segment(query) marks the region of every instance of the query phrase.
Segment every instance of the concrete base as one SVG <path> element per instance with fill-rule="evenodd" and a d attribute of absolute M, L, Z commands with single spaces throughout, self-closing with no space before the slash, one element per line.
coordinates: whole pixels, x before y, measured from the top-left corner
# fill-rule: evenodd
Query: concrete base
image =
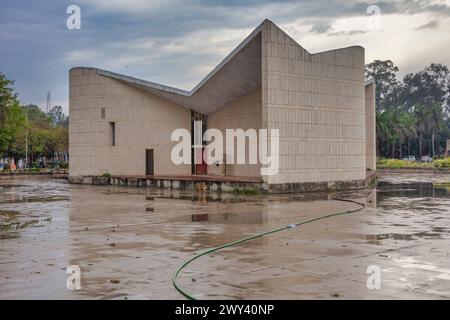
<path fill-rule="evenodd" d="M 133 187 L 151 187 L 182 190 L 213 191 L 222 192 L 255 193 L 269 193 L 273 194 L 282 193 L 293 193 L 322 192 L 348 190 L 362 188 L 369 186 L 375 181 L 376 173 L 371 171 L 367 175 L 366 179 L 349 181 L 325 182 L 295 183 L 273 184 L 269 184 L 261 182 L 243 181 L 236 181 L 232 178 L 231 181 L 222 181 L 219 179 L 189 177 L 190 179 L 177 178 L 135 177 L 120 177 L 114 176 L 110 177 L 104 176 L 69 176 L 69 183 L 80 184 L 103 185 L 113 185 Z"/>
<path fill-rule="evenodd" d="M 53 172 L 24 172 L 18 171 L 16 172 L 1 172 L 0 175 L 0 180 L 4 180 L 25 179 L 47 179 L 51 178 L 56 179 L 67 179 L 68 177 L 68 173 L 67 171 Z"/>
<path fill-rule="evenodd" d="M 265 192 L 270 193 L 295 193 L 318 192 L 325 192 L 340 191 L 364 188 L 374 183 L 376 178 L 376 172 L 372 172 L 367 175 L 366 179 L 358 180 L 347 181 L 325 182 L 296 183 L 272 184 L 265 186 Z"/>

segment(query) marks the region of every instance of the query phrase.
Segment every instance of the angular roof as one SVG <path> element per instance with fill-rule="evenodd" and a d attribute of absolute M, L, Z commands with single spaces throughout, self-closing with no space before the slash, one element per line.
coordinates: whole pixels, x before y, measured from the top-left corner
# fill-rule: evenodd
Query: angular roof
<path fill-rule="evenodd" d="M 276 26 L 270 21 L 266 19 L 196 86 L 191 91 L 187 91 L 172 87 L 139 79 L 132 77 L 100 69 L 96 69 L 97 73 L 101 75 L 116 79 L 128 85 L 144 90 L 180 105 L 206 115 L 214 113 L 238 98 L 261 86 L 262 80 L 262 38 L 261 33 L 266 23 Z"/>
<path fill-rule="evenodd" d="M 180 105 L 198 112 L 208 115 L 213 113 L 261 85 L 261 32 L 263 24 L 261 24 L 197 85 L 191 91 L 187 91 L 176 88 L 155 83 L 103 70 L 97 69 L 97 73 L 101 75 L 116 79 L 128 85 L 142 89 Z"/>

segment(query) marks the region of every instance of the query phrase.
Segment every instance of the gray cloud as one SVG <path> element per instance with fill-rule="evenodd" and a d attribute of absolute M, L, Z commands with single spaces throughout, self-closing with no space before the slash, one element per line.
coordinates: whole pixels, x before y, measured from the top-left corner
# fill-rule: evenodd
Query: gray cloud
<path fill-rule="evenodd" d="M 247 1 L 229 0 L 131 0 L 127 1 L 109 0 L 79 0 L 75 2 L 81 6 L 82 16 L 82 30 L 68 31 L 65 26 L 67 5 L 73 4 L 73 0 L 30 1 L 3 0 L 0 12 L 0 71 L 16 81 L 16 86 L 24 102 L 44 103 L 47 90 L 51 90 L 54 102 L 68 102 L 68 70 L 73 66 L 87 65 L 107 68 L 149 80 L 190 89 L 249 32 L 267 17 L 278 24 L 302 24 L 309 27 L 312 34 L 326 34 L 332 36 L 362 34 L 363 30 L 333 31 L 330 26 L 339 18 L 365 16 L 367 8 L 372 2 L 364 2 L 357 0 L 251 0 Z M 450 16 L 450 8 L 443 2 L 418 0 L 378 1 L 382 14 L 404 14 L 429 13 L 432 17 Z"/>
<path fill-rule="evenodd" d="M 327 32 L 331 30 L 331 26 L 329 24 L 323 23 L 325 24 L 316 24 L 311 27 L 309 31 L 310 32 L 317 34 L 322 34 Z"/>
<path fill-rule="evenodd" d="M 342 36 L 342 35 L 346 36 L 350 36 L 362 34 L 369 32 L 365 30 L 345 30 L 347 31 L 342 31 L 334 32 L 327 34 L 330 36 Z"/>
<path fill-rule="evenodd" d="M 438 27 L 439 25 L 439 21 L 437 20 L 432 20 L 416 28 L 413 29 L 415 30 L 419 30 L 430 29 L 434 29 Z"/>
<path fill-rule="evenodd" d="M 450 16 L 450 6 L 443 0 L 432 1 L 428 0 L 393 0 L 389 1 L 380 1 L 372 3 L 361 2 L 355 3 L 352 7 L 352 12 L 358 12 L 365 11 L 369 5 L 373 4 L 379 6 L 381 10 L 381 14 L 405 14 L 410 15 L 420 13 L 432 13 L 445 16 Z"/>

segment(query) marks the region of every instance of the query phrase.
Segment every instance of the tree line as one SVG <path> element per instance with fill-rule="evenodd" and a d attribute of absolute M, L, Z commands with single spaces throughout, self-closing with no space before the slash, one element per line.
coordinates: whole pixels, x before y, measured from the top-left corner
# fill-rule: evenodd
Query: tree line
<path fill-rule="evenodd" d="M 402 158 L 408 155 L 420 157 L 427 155 L 431 157 L 439 157 L 445 154 L 446 140 L 450 138 L 450 120 L 449 116 L 450 90 L 450 73 L 447 66 L 437 63 L 432 63 L 419 72 L 406 74 L 401 82 L 397 77 L 398 67 L 390 60 L 376 60 L 366 66 L 366 79 L 373 78 L 376 86 L 376 119 L 377 153 L 378 157 L 397 158 Z"/>
<path fill-rule="evenodd" d="M 6 78 L 4 74 L 0 73 L 0 157 L 24 158 L 28 152 L 28 161 L 33 162 L 38 157 L 44 157 L 51 159 L 68 153 L 68 117 L 64 114 L 61 106 L 54 106 L 47 113 L 43 111 L 36 105 L 21 105 L 19 101 L 17 93 L 14 92 L 13 86 L 14 82 Z"/>

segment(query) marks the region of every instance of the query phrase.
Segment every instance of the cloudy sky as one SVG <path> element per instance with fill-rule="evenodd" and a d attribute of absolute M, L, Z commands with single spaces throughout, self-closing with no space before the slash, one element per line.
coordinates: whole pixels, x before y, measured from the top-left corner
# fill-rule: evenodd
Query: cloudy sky
<path fill-rule="evenodd" d="M 0 0 L 0 71 L 15 81 L 15 87 L 22 103 L 33 103 L 45 108 L 47 91 L 51 91 L 53 105 L 61 105 L 68 111 L 68 70 L 75 66 L 92 66 L 188 90 L 192 88 L 257 26 L 266 18 L 273 21 L 311 53 L 352 45 L 363 45 L 366 49 L 366 63 L 376 59 L 391 59 L 400 67 L 400 76 L 422 69 L 431 62 L 439 62 L 450 66 L 450 0 L 388 0 L 376 2 L 367 2 L 356 0 L 246 0 L 80 0 L 76 1 Z M 81 8 L 81 30 L 67 30 L 67 7 L 73 3 Z M 367 13 L 379 13 L 368 8 L 374 4 L 378 6 L 380 15 L 375 17 Z"/>

